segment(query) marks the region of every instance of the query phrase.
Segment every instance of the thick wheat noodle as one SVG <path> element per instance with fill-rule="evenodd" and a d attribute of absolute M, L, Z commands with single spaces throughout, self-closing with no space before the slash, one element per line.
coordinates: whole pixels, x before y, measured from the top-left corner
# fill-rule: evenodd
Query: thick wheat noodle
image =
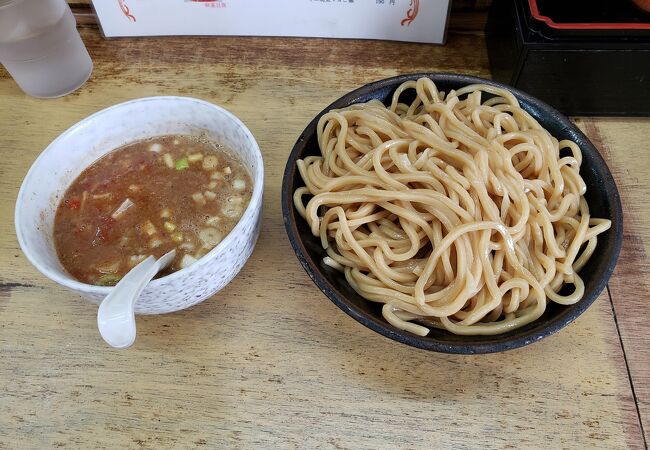
<path fill-rule="evenodd" d="M 297 162 L 305 186 L 294 191 L 294 205 L 328 254 L 323 263 L 342 271 L 352 288 L 367 300 L 383 303 L 382 314 L 394 326 L 423 336 L 436 326 L 460 335 L 494 335 L 531 323 L 544 313 L 548 300 L 567 306 L 581 300 L 585 287 L 578 273 L 596 249 L 598 235 L 611 227 L 610 220 L 591 218 L 584 196 L 587 187 L 579 173 L 583 157 L 577 145 L 569 140 L 558 141 L 521 107 L 511 92 L 488 85 L 470 85 L 444 95 L 427 77 L 398 86 L 389 108 L 376 100 L 323 114 L 317 128 L 321 156 L 310 156 Z M 415 90 L 416 96 L 409 104 L 400 102 L 405 93 Z M 569 293 L 559 293 L 565 285 L 572 285 Z M 305 205 L 302 198 L 312 196 Z"/>

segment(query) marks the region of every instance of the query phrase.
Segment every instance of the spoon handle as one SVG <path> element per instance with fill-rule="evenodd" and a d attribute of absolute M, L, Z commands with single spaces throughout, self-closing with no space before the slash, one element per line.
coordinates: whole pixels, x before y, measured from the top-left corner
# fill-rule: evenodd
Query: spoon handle
<path fill-rule="evenodd" d="M 125 275 L 106 298 L 101 303 L 98 311 L 97 322 L 101 336 L 111 346 L 117 348 L 125 348 L 132 345 L 136 336 L 136 331 L 134 309 L 135 303 L 144 288 L 158 271 L 159 265 L 153 256 L 149 256 Z"/>

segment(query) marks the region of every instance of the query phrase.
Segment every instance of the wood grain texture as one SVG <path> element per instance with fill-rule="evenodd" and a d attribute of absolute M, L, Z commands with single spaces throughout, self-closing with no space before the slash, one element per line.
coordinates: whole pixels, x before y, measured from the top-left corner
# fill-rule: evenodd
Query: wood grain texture
<path fill-rule="evenodd" d="M 644 443 L 612 309 L 606 292 L 573 324 L 556 335 L 528 347 L 496 355 L 458 356 L 435 354 L 397 344 L 361 326 L 336 308 L 311 282 L 294 257 L 284 231 L 280 210 L 280 189 L 285 160 L 296 138 L 312 117 L 340 95 L 367 82 L 400 73 L 423 71 L 455 71 L 488 77 L 485 43 L 477 36 L 450 34 L 447 46 L 360 41 L 242 38 L 102 40 L 95 29 L 81 32 L 96 65 L 92 77 L 78 92 L 60 99 L 43 101 L 24 96 L 4 72 L 0 72 L 0 151 L 3 157 L 0 166 L 0 331 L 0 448 L 460 448 L 644 448 Z M 20 253 L 13 229 L 13 209 L 20 182 L 36 156 L 58 134 L 88 114 L 118 102 L 149 95 L 187 95 L 205 99 L 228 108 L 248 125 L 260 144 L 265 160 L 266 181 L 263 231 L 255 252 L 238 277 L 221 293 L 189 310 L 163 316 L 138 318 L 138 339 L 132 348 L 120 351 L 107 348 L 96 331 L 96 307 L 65 291 L 39 274 Z"/>
<path fill-rule="evenodd" d="M 610 290 L 633 383 L 646 439 L 650 428 L 650 331 L 647 324 L 650 313 L 650 222 L 650 145 L 650 118 L 626 119 L 612 119 L 587 119 L 583 121 L 584 130 L 607 158 L 621 194 L 625 212 L 624 225 L 624 242 L 618 265 L 610 282 Z"/>

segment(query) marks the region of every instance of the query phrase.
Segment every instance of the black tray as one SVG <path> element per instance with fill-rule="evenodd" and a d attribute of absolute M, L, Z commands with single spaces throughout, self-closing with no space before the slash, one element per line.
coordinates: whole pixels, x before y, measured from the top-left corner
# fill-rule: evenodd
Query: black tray
<path fill-rule="evenodd" d="M 509 84 L 543 100 L 568 115 L 637 115 L 650 116 L 650 35 L 644 30 L 617 30 L 601 31 L 558 28 L 551 32 L 547 24 L 534 19 L 529 0 L 495 0 L 489 13 L 486 31 L 489 60 L 493 79 Z M 565 20 L 574 20 L 567 9 Z M 613 3 L 620 5 L 630 0 L 619 0 Z M 571 0 L 564 0 L 565 5 L 571 4 Z"/>

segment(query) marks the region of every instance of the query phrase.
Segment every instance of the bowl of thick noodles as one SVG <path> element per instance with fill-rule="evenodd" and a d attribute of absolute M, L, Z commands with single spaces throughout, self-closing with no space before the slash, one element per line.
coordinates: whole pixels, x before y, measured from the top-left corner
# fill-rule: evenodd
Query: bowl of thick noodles
<path fill-rule="evenodd" d="M 326 296 L 355 320 L 391 339 L 420 348 L 449 353 L 487 353 L 515 348 L 532 343 L 563 328 L 587 309 L 603 290 L 615 266 L 622 240 L 622 210 L 615 183 L 601 155 L 580 130 L 556 110 L 529 95 L 499 83 L 473 77 L 449 74 L 415 74 L 395 77 L 366 85 L 333 102 L 306 127 L 289 156 L 284 176 L 282 196 L 284 221 L 290 241 L 303 267 Z"/>

